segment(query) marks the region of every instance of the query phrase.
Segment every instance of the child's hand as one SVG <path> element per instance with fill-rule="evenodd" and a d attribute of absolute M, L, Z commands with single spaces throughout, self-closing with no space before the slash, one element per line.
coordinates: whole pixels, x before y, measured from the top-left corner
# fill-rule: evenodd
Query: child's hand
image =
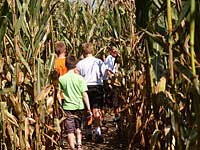
<path fill-rule="evenodd" d="M 93 116 L 92 118 L 93 115 L 90 109 L 89 111 L 88 109 L 87 114 L 88 112 L 87 123 L 89 125 L 91 125 L 93 120 Z"/>

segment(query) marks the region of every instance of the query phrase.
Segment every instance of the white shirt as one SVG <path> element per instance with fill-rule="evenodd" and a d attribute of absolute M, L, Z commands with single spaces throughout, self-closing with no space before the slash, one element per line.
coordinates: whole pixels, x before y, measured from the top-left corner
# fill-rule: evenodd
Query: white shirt
<path fill-rule="evenodd" d="M 84 77 L 87 83 L 87 85 L 103 85 L 103 77 L 105 73 L 106 69 L 106 67 L 103 61 L 99 59 L 92 56 L 88 57 L 87 57 L 79 61 L 77 65 L 77 68 L 80 74 L 80 75 Z"/>
<path fill-rule="evenodd" d="M 118 70 L 117 64 L 115 62 L 115 57 L 111 56 L 113 55 L 108 55 L 107 58 L 106 58 L 104 63 L 105 63 L 107 69 L 111 71 L 112 73 L 116 73 Z M 108 76 L 106 75 L 104 79 L 107 80 L 108 80 Z"/>
<path fill-rule="evenodd" d="M 108 55 L 105 61 L 105 64 L 108 70 L 113 71 L 111 72 L 116 73 L 118 71 L 117 66 L 117 64 L 115 64 L 115 57 L 111 56 L 113 55 Z"/>

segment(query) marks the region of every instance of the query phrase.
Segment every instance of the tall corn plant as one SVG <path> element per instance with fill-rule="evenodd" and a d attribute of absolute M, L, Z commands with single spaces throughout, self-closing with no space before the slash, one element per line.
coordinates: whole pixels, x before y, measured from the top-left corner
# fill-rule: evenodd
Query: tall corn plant
<path fill-rule="evenodd" d="M 1 52 L 4 62 L 2 65 L 3 70 L 2 71 L 1 81 L 6 84 L 1 86 L 3 96 L 1 97 L 1 101 L 5 102 L 8 106 L 3 109 L 14 119 L 16 115 L 15 123 L 16 127 L 12 127 L 13 122 L 9 123 L 4 117 L 3 121 L 4 127 L 3 131 L 9 131 L 8 134 L 7 139 L 3 141 L 4 148 L 9 148 L 9 138 L 10 142 L 13 147 L 12 149 L 18 147 L 22 149 L 41 149 L 45 148 L 45 143 L 43 143 L 45 138 L 50 139 L 51 135 L 47 137 L 47 128 L 45 128 L 46 120 L 48 114 L 47 103 L 48 96 L 50 101 L 52 101 L 49 94 L 52 89 L 52 86 L 48 86 L 42 79 L 48 80 L 45 76 L 49 75 L 50 71 L 53 66 L 53 50 L 51 46 L 51 39 L 46 39 L 50 32 L 50 24 L 49 20 L 58 2 L 49 0 L 47 1 L 20 1 L 3 1 L 1 7 L 5 9 L 1 9 L 1 20 L 5 20 L 1 24 L 1 39 L 3 39 L 1 43 Z M 6 137 L 5 132 L 1 133 L 3 140 Z M 9 88 L 12 90 L 10 94 Z M 2 102 L 2 107 L 4 106 Z M 43 129 L 40 127 L 43 126 Z"/>
<path fill-rule="evenodd" d="M 56 31 L 55 36 L 59 39 L 65 40 L 71 50 L 79 56 L 81 54 L 79 48 L 82 43 L 89 41 L 93 43 L 96 49 L 96 55 L 103 51 L 107 56 L 107 46 L 111 45 L 115 45 L 118 49 L 120 53 L 119 61 L 121 65 L 120 68 L 120 72 L 116 79 L 116 85 L 119 87 L 120 91 L 118 94 L 122 105 L 121 110 L 122 118 L 123 122 L 127 122 L 127 125 L 123 123 L 120 126 L 122 132 L 119 134 L 127 135 L 131 138 L 134 131 L 130 132 L 126 129 L 133 129 L 133 125 L 132 118 L 135 112 L 130 112 L 135 109 L 131 105 L 137 104 L 136 100 L 141 94 L 138 86 L 144 82 L 144 76 L 140 77 L 140 82 L 139 80 L 136 86 L 133 82 L 137 82 L 137 78 L 141 75 L 139 74 L 140 68 L 144 68 L 145 63 L 142 63 L 144 58 L 144 51 L 140 52 L 139 45 L 140 40 L 144 34 L 140 33 L 136 36 L 134 27 L 135 21 L 135 4 L 130 1 L 123 2 L 119 1 L 111 2 L 113 1 L 106 1 L 104 4 L 102 0 L 95 8 L 91 9 L 90 5 L 84 5 L 79 1 L 75 3 L 70 7 L 70 3 L 67 1 L 64 2 L 66 3 L 55 12 L 55 18 L 53 18 L 54 27 Z M 139 105 L 137 109 L 141 107 L 144 103 L 144 100 Z M 139 124 L 137 128 L 140 128 Z"/>
<path fill-rule="evenodd" d="M 45 99 L 51 100 L 49 93 L 53 88 L 49 85 L 40 92 L 41 87 L 44 87 L 48 81 L 43 82 L 40 78 L 43 78 L 42 74 L 48 75 L 50 71 L 45 69 L 48 64 L 52 65 L 51 60 L 52 52 L 51 45 L 56 40 L 63 40 L 69 45 L 69 50 L 80 56 L 80 45 L 84 42 L 92 41 L 96 48 L 96 53 L 102 52 L 106 53 L 106 45 L 113 44 L 120 50 L 120 72 L 115 81 L 120 90 L 119 95 L 121 106 L 121 122 L 120 127 L 121 131 L 120 135 L 126 138 L 129 145 L 129 149 L 137 148 L 144 149 L 181 149 L 182 145 L 188 148 L 194 148 L 198 147 L 198 113 L 199 106 L 198 101 L 199 96 L 198 91 L 199 86 L 198 82 L 198 78 L 193 78 L 190 59 L 195 57 L 189 53 L 189 45 L 190 35 L 193 36 L 188 29 L 190 18 L 190 6 L 194 6 L 188 1 L 183 1 L 179 0 L 166 2 L 161 0 L 125 1 L 98 1 L 98 5 L 92 8 L 91 5 L 85 5 L 79 1 L 73 4 L 66 0 L 62 5 L 58 5 L 50 23 L 48 19 L 55 2 L 46 1 L 47 3 L 32 1 L 27 1 L 23 3 L 17 2 L 16 27 L 12 27 L 12 23 L 7 25 L 11 28 L 6 28 L 1 24 L 2 33 L 0 37 L 4 38 L 5 51 L 4 55 L 8 56 L 8 54 L 14 55 L 11 50 L 14 46 L 13 38 L 19 35 L 19 64 L 20 72 L 23 72 L 18 74 L 17 86 L 24 90 L 29 96 L 22 100 L 26 110 L 24 110 L 26 118 L 25 124 L 26 128 L 30 127 L 34 128 L 24 135 L 27 142 L 30 137 L 34 142 L 36 149 L 41 148 L 39 144 L 45 137 L 55 144 L 56 142 L 47 133 L 60 130 L 42 130 L 36 126 L 43 124 L 45 114 L 39 116 L 37 112 L 46 109 L 45 105 L 40 103 L 44 103 Z M 174 80 L 172 83 L 164 69 L 174 69 Z M 10 71 L 6 71 L 0 69 L 1 76 L 1 80 L 8 82 L 9 75 L 3 75 Z M 10 98 L 13 104 L 18 103 L 17 95 L 13 94 Z M 198 30 L 199 23 L 197 18 L 199 11 L 195 11 L 196 30 Z M 18 134 L 18 125 L 15 125 L 15 130 L 9 132 Z M 170 51 L 173 51 L 173 57 L 170 58 L 170 64 L 168 63 Z M 12 140 L 13 143 L 19 143 L 18 136 L 14 136 L 18 137 Z M 33 136 L 40 131 L 42 131 L 42 136 Z M 3 7 L 8 7 L 12 3 L 6 3 Z M 2 97 L 2 101 L 6 101 L 7 95 Z M 197 1 L 196 10 L 199 10 L 199 3 Z M 197 57 L 193 61 L 199 65 Z M 18 76 L 24 77 L 24 80 L 20 81 Z M 32 109 L 37 110 L 35 114 L 31 113 Z M 40 49 L 45 42 L 44 47 L 50 49 Z M 46 72 L 41 74 L 42 66 Z M 6 85 L 2 85 L 5 94 Z M 14 118 L 11 118 L 11 124 L 14 124 Z M 32 106 L 30 110 L 27 106 L 26 103 Z M 28 89 L 35 89 L 30 92 L 25 91 Z M 198 37 L 198 33 L 194 35 L 195 39 Z M 15 110 L 11 112 L 20 112 L 20 110 Z M 48 35 L 50 29 L 54 30 Z M 9 63 L 8 59 L 6 56 L 6 63 Z M 6 108 L 3 103 L 1 108 Z M 169 32 L 166 30 L 169 26 L 170 28 Z M 198 49 L 197 43 L 194 47 Z M 22 90 L 22 97 L 25 95 Z M 172 15 L 167 15 L 168 11 Z M 5 112 L 0 114 L 4 116 Z M 16 33 L 14 37 L 13 31 Z M 200 54 L 196 51 L 196 55 Z M 10 67 L 15 71 L 14 67 Z"/>
<path fill-rule="evenodd" d="M 103 17 L 105 10 L 106 9 L 102 7 L 104 1 L 100 1 L 100 4 L 95 6 L 97 7 L 93 8 L 93 10 L 91 5 L 86 5 L 80 1 L 78 1 L 74 3 L 72 3 L 66 0 L 64 4 L 62 6 L 58 7 L 54 17 L 53 20 L 55 32 L 55 36 L 57 39 L 64 40 L 68 46 L 68 52 L 72 52 L 79 56 L 81 55 L 80 46 L 85 42 L 90 42 L 94 43 L 95 47 L 98 45 L 97 50 L 102 47 L 101 46 L 101 42 L 100 41 L 104 40 L 102 34 L 104 33 L 100 31 L 102 31 Z"/>
<path fill-rule="evenodd" d="M 188 148 L 195 148 L 198 144 L 192 146 L 191 143 L 197 142 L 198 137 L 197 128 L 189 127 L 186 124 L 198 124 L 198 112 L 196 111 L 199 107 L 196 101 L 199 97 L 198 91 L 199 87 L 199 82 L 196 78 L 194 84 L 191 66 L 195 66 L 187 60 L 194 59 L 194 55 L 189 54 L 188 43 L 189 35 L 193 36 L 194 31 L 187 29 L 191 20 L 191 29 L 194 27 L 194 21 L 189 19 L 199 20 L 193 16 L 198 13 L 193 11 L 195 6 L 190 5 L 190 1 L 169 1 L 167 2 L 154 0 L 148 2 L 145 8 L 139 1 L 136 4 L 139 16 L 148 12 L 149 12 L 149 18 L 146 18 L 145 22 L 140 22 L 138 17 L 138 22 L 144 32 L 149 37 L 145 40 L 147 44 L 146 47 L 147 55 L 150 59 L 149 63 L 150 67 L 153 66 L 153 74 L 150 74 L 150 78 L 157 82 L 150 82 L 152 87 L 156 87 L 151 90 L 152 95 L 153 115 L 156 120 L 149 119 L 148 123 L 154 122 L 154 131 L 148 130 L 152 132 L 151 141 L 151 149 L 162 149 L 171 148 L 182 149 L 183 144 Z M 175 70 L 174 74 L 175 78 L 174 82 L 169 77 L 164 70 L 169 68 Z M 190 6 L 191 6 L 192 18 L 189 18 Z M 172 58 L 169 64 L 165 60 Z M 164 28 L 168 28 L 171 29 L 167 32 Z M 141 6 L 146 9 L 142 12 Z M 198 59 L 195 59 L 195 63 L 198 63 Z M 141 133 L 147 130 L 145 127 Z M 163 141 L 163 137 L 168 140 Z M 199 8 L 197 4 L 195 8 Z M 191 137 L 191 134 L 196 135 Z M 173 53 L 169 52 L 173 50 Z M 172 53 L 173 57 L 170 57 Z M 185 141 L 189 141 L 186 144 Z"/>

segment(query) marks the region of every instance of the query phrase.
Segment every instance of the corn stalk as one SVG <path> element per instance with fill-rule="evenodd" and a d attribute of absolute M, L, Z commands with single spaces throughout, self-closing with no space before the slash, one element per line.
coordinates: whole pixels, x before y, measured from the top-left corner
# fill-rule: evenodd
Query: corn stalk
<path fill-rule="evenodd" d="M 19 107 L 19 125 L 20 123 L 19 132 L 19 139 L 20 147 L 23 149 L 25 149 L 25 146 L 23 136 L 22 130 L 24 125 L 23 122 L 23 113 L 21 107 L 22 107 L 21 98 L 21 92 L 19 78 L 20 78 L 19 73 L 19 51 L 20 49 L 18 44 L 19 42 L 19 36 L 18 32 L 15 32 L 14 37 L 14 43 L 15 55 L 16 71 L 15 69 L 16 73 L 15 72 L 16 76 L 16 85 L 18 102 L 19 102 L 17 107 Z M 14 0 L 12 2 L 13 9 L 12 7 L 13 13 L 13 24 L 16 25 L 17 23 L 17 18 L 16 1 Z M 16 26 L 13 27 L 16 28 Z"/>
<path fill-rule="evenodd" d="M 1 89 L 1 101 L 6 103 L 10 109 L 5 108 L 5 113 L 8 117 L 4 118 L 3 124 L 9 124 L 3 130 L 3 144 L 8 147 L 14 143 L 13 148 L 18 147 L 23 147 L 18 145 L 20 123 L 18 118 L 16 119 L 13 115 L 23 111 L 25 131 L 22 135 L 26 142 L 26 149 L 30 148 L 35 149 L 47 148 L 47 144 L 52 149 L 58 148 L 56 139 L 52 138 L 59 133 L 59 125 L 52 123 L 51 106 L 55 91 L 49 83 L 49 76 L 54 64 L 54 42 L 58 40 L 64 40 L 68 47 L 68 52 L 72 51 L 79 57 L 81 53 L 80 46 L 83 42 L 89 41 L 93 43 L 96 49 L 96 56 L 107 55 L 107 46 L 113 44 L 120 50 L 120 73 L 116 80 L 119 91 L 118 95 L 121 103 L 121 115 L 120 134 L 121 138 L 120 143 L 131 149 L 173 149 L 173 145 L 179 149 L 181 144 L 189 149 L 198 148 L 199 138 L 198 129 L 199 123 L 199 89 L 198 77 L 193 80 L 194 75 L 199 73 L 198 67 L 192 69 L 199 64 L 199 59 L 193 55 L 192 51 L 188 51 L 189 41 L 197 40 L 199 32 L 194 35 L 188 29 L 188 25 L 190 12 L 191 2 L 182 0 L 170 1 L 159 0 L 111 1 L 98 1 L 91 10 L 91 5 L 85 5 L 79 1 L 72 3 L 67 0 L 61 3 L 57 1 L 47 0 L 40 1 L 34 0 L 20 1 L 16 1 L 16 24 L 14 28 L 12 22 L 8 16 L 13 15 L 11 11 L 3 11 L 6 10 L 12 10 L 13 7 L 10 1 L 3 0 L 0 11 L 0 52 L 5 63 L 2 65 L 4 69 L 0 69 Z M 199 49 L 197 42 L 192 42 L 190 50 Z M 199 30 L 198 15 L 194 15 L 195 25 Z M 12 71 L 16 72 L 18 70 L 18 74 L 16 79 L 12 75 Z M 199 2 L 196 1 L 196 10 L 199 10 Z M 168 78 L 168 71 L 171 76 L 172 85 Z M 18 64 L 18 69 L 13 65 L 12 61 Z M 22 93 L 15 93 L 20 88 Z M 191 66 L 193 57 L 195 64 Z M 4 131 L 9 130 L 9 135 Z M 28 139 L 33 143 L 27 143 Z M 199 56 L 198 50 L 195 55 Z M 15 79 L 10 81 L 10 77 Z M 6 93 L 10 93 L 9 98 Z M 21 111 L 17 106 L 21 106 Z M 9 66 L 7 70 L 5 66 Z M 175 141 L 171 139 L 175 137 Z M 12 139 L 10 143 L 8 139 Z"/>
<path fill-rule="evenodd" d="M 168 26 L 169 42 L 168 40 L 169 44 L 169 64 L 170 74 L 170 78 L 172 82 L 172 85 L 174 85 L 174 76 L 173 61 L 173 55 L 172 46 L 173 42 L 172 31 L 172 13 L 171 4 L 171 0 L 167 0 L 167 14 Z"/>
<path fill-rule="evenodd" d="M 194 44 L 195 40 L 194 38 L 195 36 L 195 5 L 196 7 L 195 2 L 195 0 L 191 0 L 191 6 L 190 15 L 191 19 L 190 28 L 190 45 L 191 59 L 192 71 L 194 75 L 196 75 L 195 60 Z"/>

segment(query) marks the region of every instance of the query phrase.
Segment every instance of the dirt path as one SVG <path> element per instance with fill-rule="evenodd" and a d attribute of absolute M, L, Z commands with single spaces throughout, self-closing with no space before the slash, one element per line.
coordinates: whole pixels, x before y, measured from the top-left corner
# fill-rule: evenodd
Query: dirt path
<path fill-rule="evenodd" d="M 88 142 L 86 138 L 83 135 L 83 149 L 86 150 L 125 150 L 125 141 L 121 139 L 117 131 L 117 130 L 113 121 L 113 117 L 115 117 L 111 114 L 106 114 L 105 118 L 107 122 L 104 128 L 106 127 L 108 129 L 102 131 L 102 134 L 104 138 L 104 142 L 100 144 L 99 144 L 92 142 Z"/>
<path fill-rule="evenodd" d="M 84 135 L 85 135 L 85 131 L 83 129 L 83 138 L 82 140 L 83 150 L 126 150 L 127 144 L 126 139 L 123 139 L 123 137 L 120 137 L 120 135 L 118 133 L 114 123 L 113 120 L 114 117 L 113 114 L 109 113 L 108 112 L 105 116 L 106 123 L 104 129 L 103 131 L 102 129 L 102 134 L 104 138 L 104 142 L 99 144 L 99 143 L 92 142 L 87 140 Z M 67 150 L 66 148 L 65 150 Z"/>

